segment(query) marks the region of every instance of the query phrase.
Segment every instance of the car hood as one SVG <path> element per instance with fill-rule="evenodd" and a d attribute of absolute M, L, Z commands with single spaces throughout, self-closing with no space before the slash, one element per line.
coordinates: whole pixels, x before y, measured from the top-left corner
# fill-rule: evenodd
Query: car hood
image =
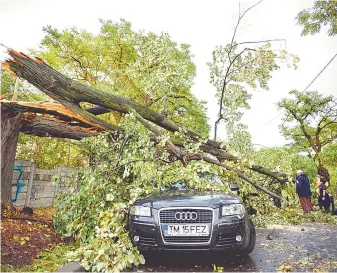
<path fill-rule="evenodd" d="M 161 193 L 153 194 L 142 199 L 137 200 L 134 204 L 136 205 L 149 206 L 158 209 L 168 207 L 186 207 L 190 206 L 197 207 L 208 207 L 215 208 L 219 207 L 224 204 L 240 203 L 238 197 L 231 193 L 227 194 L 222 194 L 218 192 L 214 193 L 198 193 L 191 191 L 170 191 Z"/>

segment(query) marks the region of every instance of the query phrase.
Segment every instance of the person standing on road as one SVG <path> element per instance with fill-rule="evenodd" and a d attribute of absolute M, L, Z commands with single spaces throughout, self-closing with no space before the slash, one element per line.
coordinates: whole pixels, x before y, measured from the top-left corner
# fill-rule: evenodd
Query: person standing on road
<path fill-rule="evenodd" d="M 297 177 L 296 182 L 296 193 L 298 194 L 301 206 L 305 214 L 306 213 L 310 213 L 312 209 L 311 197 L 312 193 L 311 193 L 309 180 L 306 174 L 304 174 L 302 170 L 298 170 L 296 173 Z"/>
<path fill-rule="evenodd" d="M 327 186 L 326 184 L 328 183 L 326 179 L 324 177 L 320 177 L 320 183 L 318 184 L 319 194 L 318 204 L 321 210 L 323 207 L 326 214 L 330 212 L 330 204 L 331 202 L 330 197 L 326 190 L 327 190 Z"/>

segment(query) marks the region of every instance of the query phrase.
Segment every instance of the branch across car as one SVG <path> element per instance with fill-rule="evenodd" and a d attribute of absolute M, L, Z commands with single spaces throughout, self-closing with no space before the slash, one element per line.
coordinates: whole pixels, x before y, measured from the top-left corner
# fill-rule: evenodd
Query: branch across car
<path fill-rule="evenodd" d="M 182 251 L 234 251 L 239 254 L 246 255 L 252 252 L 255 246 L 256 237 L 254 224 L 247 214 L 244 206 L 238 197 L 234 193 L 222 194 L 217 192 L 203 193 L 198 193 L 188 188 L 184 182 L 175 182 L 170 189 L 138 200 L 134 203 L 130 210 L 129 229 L 132 242 L 141 250 L 150 250 L 159 251 L 163 250 Z M 214 183 L 222 183 L 219 178 L 214 179 L 214 177 L 210 180 Z M 231 191 L 238 190 L 238 186 L 231 184 Z"/>

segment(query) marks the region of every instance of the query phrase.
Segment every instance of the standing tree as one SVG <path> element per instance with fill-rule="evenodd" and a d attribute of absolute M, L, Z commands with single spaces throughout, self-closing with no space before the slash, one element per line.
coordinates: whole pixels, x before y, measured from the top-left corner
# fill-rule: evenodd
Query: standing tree
<path fill-rule="evenodd" d="M 295 55 L 288 54 L 286 50 L 276 50 L 272 48 L 271 42 L 286 42 L 282 39 L 275 39 L 259 41 L 236 42 L 236 37 L 237 31 L 240 24 L 246 13 L 263 1 L 260 1 L 244 11 L 239 10 L 239 15 L 232 38 L 230 43 L 225 46 L 218 46 L 213 52 L 213 58 L 212 63 L 209 63 L 211 82 L 216 87 L 216 95 L 219 100 L 219 115 L 214 126 L 214 140 L 217 140 L 217 132 L 218 124 L 225 119 L 228 140 L 240 143 L 244 143 L 247 145 L 236 145 L 241 147 L 238 152 L 245 153 L 250 143 L 250 136 L 246 129 L 248 127 L 240 122 L 244 109 L 250 109 L 249 101 L 252 97 L 251 90 L 257 89 L 268 90 L 268 82 L 271 78 L 272 72 L 280 68 L 280 62 L 288 62 L 288 67 L 292 64 L 297 69 L 296 63 L 300 60 Z M 249 150 L 248 151 L 252 150 L 252 146 Z"/>
<path fill-rule="evenodd" d="M 316 0 L 312 8 L 302 10 L 297 16 L 296 19 L 299 21 L 296 23 L 304 27 L 301 33 L 302 36 L 305 36 L 309 34 L 315 34 L 320 32 L 322 25 L 328 26 L 328 35 L 333 36 L 337 34 L 337 1 L 333 0 L 318 1 Z"/>
<path fill-rule="evenodd" d="M 318 168 L 318 172 L 329 180 L 329 174 L 323 165 L 321 158 L 322 152 L 325 146 L 337 140 L 337 99 L 332 96 L 324 96 L 315 91 L 308 91 L 303 94 L 296 90 L 294 90 L 289 93 L 294 97 L 293 99 L 287 98 L 282 99 L 278 104 L 280 109 L 284 109 L 286 115 L 281 126 L 281 133 L 289 140 L 291 140 L 291 147 L 298 152 L 303 152 L 307 153 L 309 157 L 313 159 Z"/>

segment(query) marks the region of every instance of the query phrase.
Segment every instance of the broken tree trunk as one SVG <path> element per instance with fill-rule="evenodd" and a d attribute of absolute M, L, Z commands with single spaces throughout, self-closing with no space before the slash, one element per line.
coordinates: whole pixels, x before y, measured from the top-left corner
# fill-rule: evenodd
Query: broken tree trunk
<path fill-rule="evenodd" d="M 27 134 L 36 135 L 36 136 L 45 137 L 70 138 L 68 139 L 80 140 L 85 137 L 96 136 L 100 134 L 97 131 L 86 128 L 81 127 L 77 125 L 72 125 L 66 122 L 58 120 L 54 118 L 50 117 L 44 117 L 33 114 L 24 114 L 24 120 L 21 127 L 20 132 Z"/>
<path fill-rule="evenodd" d="M 96 89 L 73 80 L 69 79 L 46 64 L 42 60 L 37 58 L 33 59 L 22 53 L 9 49 L 8 53 L 13 57 L 2 65 L 9 69 L 18 76 L 22 77 L 45 93 L 59 102 L 77 114 L 103 127 L 113 126 L 94 117 L 93 114 L 105 113 L 112 110 L 122 113 L 129 113 L 132 108 L 145 119 L 151 121 L 159 126 L 172 132 L 180 131 L 184 133 L 193 140 L 203 140 L 199 134 L 183 128 L 169 120 L 164 116 L 143 105 L 127 99 L 105 92 Z M 217 157 L 221 161 L 225 160 L 238 161 L 237 157 L 232 155 L 222 148 L 218 142 L 208 139 L 203 142 L 200 148 L 205 152 Z M 279 173 L 273 172 L 260 166 L 253 166 L 250 169 L 278 180 L 282 183 L 288 180 Z M 81 101 L 94 104 L 99 106 L 88 111 L 79 107 Z M 115 125 L 112 129 L 118 130 Z"/>
<path fill-rule="evenodd" d="M 19 132 L 46 137 L 51 137 L 66 138 L 80 140 L 85 137 L 95 136 L 105 132 L 100 126 L 96 127 L 93 123 L 87 120 L 61 105 L 56 103 L 26 102 L 15 102 L 3 100 L 1 102 L 1 185 L 2 207 L 12 206 L 12 183 L 13 169 L 15 158 Z"/>
<path fill-rule="evenodd" d="M 5 111 L 1 113 L 1 205 L 3 209 L 8 206 L 12 206 L 12 188 L 13 168 L 15 160 L 16 151 L 19 134 L 21 126 L 22 126 L 23 114 L 18 112 L 12 111 Z"/>
<path fill-rule="evenodd" d="M 102 130 L 120 130 L 115 126 L 110 125 L 94 116 L 96 114 L 112 110 L 122 113 L 129 113 L 133 111 L 140 115 L 143 119 L 151 122 L 171 132 L 182 132 L 189 141 L 202 141 L 200 148 L 203 152 L 208 153 L 214 156 L 221 162 L 225 160 L 238 161 L 239 159 L 226 151 L 219 143 L 212 140 L 205 140 L 198 134 L 182 127 L 169 120 L 164 116 L 143 105 L 127 99 L 108 93 L 104 92 L 70 79 L 66 77 L 49 66 L 39 59 L 33 59 L 23 54 L 10 49 L 8 51 L 12 58 L 5 62 L 3 66 L 9 69 L 18 76 L 23 78 L 60 103 L 67 109 L 72 111 L 79 119 L 83 119 L 92 124 L 94 124 Z M 279 180 L 281 182 L 285 182 L 284 177 L 259 166 L 250 166 L 251 170 L 264 174 Z M 79 106 L 79 102 L 86 102 L 99 106 L 94 109 L 89 110 L 83 109 Z M 173 145 L 177 146 L 172 140 Z M 243 178 L 241 174 L 239 177 Z"/>
<path fill-rule="evenodd" d="M 105 132 L 105 130 L 79 115 L 73 112 L 62 105 L 57 103 L 45 102 L 16 102 L 4 100 L 1 100 L 1 111 L 12 111 L 24 113 L 23 124 L 20 131 L 27 134 L 33 134 L 39 136 L 51 136 L 61 138 L 67 138 L 79 140 L 85 137 L 95 136 Z M 116 130 L 123 131 L 116 126 Z"/>
<path fill-rule="evenodd" d="M 74 112 L 103 126 L 109 127 L 109 124 L 96 118 L 90 113 L 79 107 L 79 102 L 87 102 L 122 113 L 130 113 L 130 110 L 133 109 L 144 118 L 171 132 L 183 131 L 188 136 L 195 140 L 202 140 L 201 135 L 184 128 L 167 119 L 164 115 L 160 114 L 145 106 L 128 99 L 119 97 L 110 93 L 104 92 L 70 79 L 66 77 L 46 64 L 41 59 L 33 59 L 23 54 L 10 49 L 8 52 L 13 58 L 3 63 L 3 67 L 9 69 L 18 76 L 23 78 L 66 107 Z M 211 147 L 220 148 L 220 144 L 209 139 L 204 142 Z M 229 159 L 234 160 L 237 158 L 233 156 Z"/>

